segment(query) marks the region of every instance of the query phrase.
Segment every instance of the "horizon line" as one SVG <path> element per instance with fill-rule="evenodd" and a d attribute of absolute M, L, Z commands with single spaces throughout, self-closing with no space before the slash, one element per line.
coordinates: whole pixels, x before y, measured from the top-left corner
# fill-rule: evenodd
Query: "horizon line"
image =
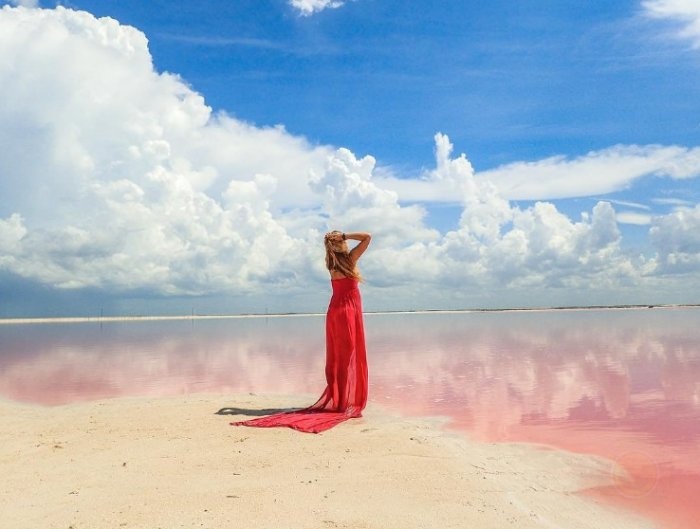
<path fill-rule="evenodd" d="M 230 314 L 210 314 L 164 315 L 76 316 L 34 317 L 0 318 L 0 325 L 54 323 L 91 323 L 135 321 L 163 321 L 222 319 L 266 318 L 301 317 L 310 317 L 325 316 L 325 313 L 317 312 L 300 313 L 290 312 L 288 313 L 252 313 Z M 621 310 L 691 308 L 700 308 L 700 304 L 620 304 L 613 305 L 567 306 L 537 307 L 487 308 L 394 310 L 364 311 L 364 316 L 387 315 L 443 313 L 528 312 L 592 310 Z"/>

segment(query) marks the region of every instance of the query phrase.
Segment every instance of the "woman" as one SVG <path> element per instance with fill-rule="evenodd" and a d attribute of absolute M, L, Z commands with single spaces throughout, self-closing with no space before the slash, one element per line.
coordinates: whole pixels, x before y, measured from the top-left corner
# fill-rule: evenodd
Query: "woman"
<path fill-rule="evenodd" d="M 332 295 L 326 317 L 326 364 L 325 371 L 327 387 L 317 402 L 309 407 L 301 410 L 276 414 L 246 421 L 230 423 L 236 425 L 263 427 L 287 426 L 301 431 L 316 433 L 326 430 L 350 418 L 360 417 L 367 401 L 368 377 L 361 300 L 358 284 L 362 279 L 357 267 L 357 262 L 369 246 L 371 235 L 363 232 L 347 233 L 332 231 L 324 236 L 326 255 L 325 261 L 331 277 Z M 347 243 L 347 239 L 359 241 L 351 251 Z"/>

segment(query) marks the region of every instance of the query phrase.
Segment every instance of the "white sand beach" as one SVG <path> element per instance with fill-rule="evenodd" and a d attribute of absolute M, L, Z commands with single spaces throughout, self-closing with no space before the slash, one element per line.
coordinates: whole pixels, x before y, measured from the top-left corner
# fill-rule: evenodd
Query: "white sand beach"
<path fill-rule="evenodd" d="M 307 434 L 284 428 L 263 429 L 229 426 L 231 420 L 244 419 L 246 415 L 216 414 L 223 409 L 254 410 L 303 406 L 311 397 L 202 395 L 172 398 L 124 398 L 51 407 L 0 401 L 0 474 L 0 507 L 3 529 L 56 529 L 293 528 L 297 529 L 340 528 L 541 528 L 598 529 L 602 527 L 641 529 L 654 527 L 653 523 L 577 493 L 611 478 L 609 461 L 526 445 L 477 443 L 443 430 L 438 420 L 397 417 L 371 404 L 362 419 L 352 420 L 320 435 Z"/>

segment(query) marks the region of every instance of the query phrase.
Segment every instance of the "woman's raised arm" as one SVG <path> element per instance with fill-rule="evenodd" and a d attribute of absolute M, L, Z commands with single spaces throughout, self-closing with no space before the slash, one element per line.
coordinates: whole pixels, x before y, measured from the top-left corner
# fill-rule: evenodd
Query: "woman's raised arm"
<path fill-rule="evenodd" d="M 369 246 L 371 239 L 371 234 L 366 232 L 354 232 L 350 233 L 344 233 L 344 238 L 360 241 L 351 251 L 350 249 L 349 255 L 353 262 L 356 263 Z"/>

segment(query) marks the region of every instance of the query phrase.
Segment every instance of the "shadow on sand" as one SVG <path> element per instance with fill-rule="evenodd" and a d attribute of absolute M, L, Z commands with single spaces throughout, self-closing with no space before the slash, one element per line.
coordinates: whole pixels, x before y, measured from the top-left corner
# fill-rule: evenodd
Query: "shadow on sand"
<path fill-rule="evenodd" d="M 252 409 L 232 407 L 224 407 L 215 413 L 219 415 L 235 415 L 258 416 L 263 416 L 286 412 L 292 412 L 300 410 L 304 408 L 280 408 L 258 409 Z"/>

